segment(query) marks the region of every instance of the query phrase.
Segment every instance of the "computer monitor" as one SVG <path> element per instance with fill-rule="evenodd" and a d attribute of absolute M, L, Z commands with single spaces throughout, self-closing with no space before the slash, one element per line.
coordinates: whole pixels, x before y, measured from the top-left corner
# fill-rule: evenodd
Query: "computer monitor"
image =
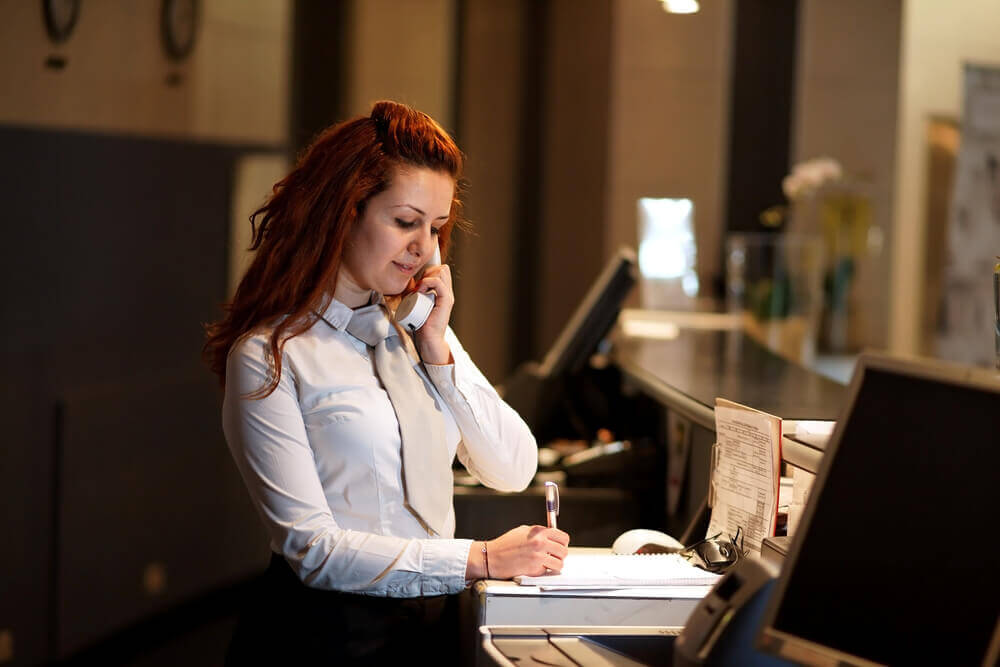
<path fill-rule="evenodd" d="M 519 413 L 540 440 L 568 436 L 565 414 L 571 388 L 578 385 L 578 377 L 616 322 L 624 301 L 636 283 L 638 275 L 637 259 L 634 250 L 622 246 L 608 261 L 541 362 L 528 362 L 523 364 L 498 388 L 506 401 Z"/>
<path fill-rule="evenodd" d="M 616 322 L 624 300 L 635 284 L 638 276 L 637 259 L 633 249 L 622 246 L 609 260 L 547 353 L 541 365 L 541 373 L 548 377 L 577 372 L 585 366 L 599 344 L 606 336 Z"/>
<path fill-rule="evenodd" d="M 758 650 L 810 664 L 981 664 L 997 631 L 1000 603 L 998 486 L 1000 475 L 1000 378 L 986 370 L 862 354 L 850 386 L 850 399 L 831 436 L 808 503 L 768 607 L 757 640 Z"/>

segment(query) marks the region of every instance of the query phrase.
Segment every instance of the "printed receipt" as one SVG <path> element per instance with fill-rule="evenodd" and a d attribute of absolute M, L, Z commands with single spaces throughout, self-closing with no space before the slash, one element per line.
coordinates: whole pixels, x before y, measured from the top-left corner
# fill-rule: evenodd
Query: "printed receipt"
<path fill-rule="evenodd" d="M 710 497 L 712 509 L 707 536 L 721 535 L 735 537 L 739 528 L 745 549 L 750 553 L 759 555 L 763 538 L 774 535 L 776 520 L 780 470 L 781 418 L 723 399 L 716 398 L 715 413 L 717 442 L 714 450 Z"/>

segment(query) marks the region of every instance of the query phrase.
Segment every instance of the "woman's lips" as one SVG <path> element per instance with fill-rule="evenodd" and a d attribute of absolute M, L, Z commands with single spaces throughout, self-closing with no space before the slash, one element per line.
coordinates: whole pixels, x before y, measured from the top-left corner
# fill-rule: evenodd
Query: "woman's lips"
<path fill-rule="evenodd" d="M 393 261 L 393 264 L 402 272 L 410 276 L 417 272 L 417 265 L 413 264 L 405 264 L 398 262 Z"/>

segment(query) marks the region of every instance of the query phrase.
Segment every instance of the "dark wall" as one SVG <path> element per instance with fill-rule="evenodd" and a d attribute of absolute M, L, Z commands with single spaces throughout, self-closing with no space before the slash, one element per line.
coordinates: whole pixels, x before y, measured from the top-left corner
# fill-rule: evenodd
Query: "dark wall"
<path fill-rule="evenodd" d="M 789 168 L 794 96 L 795 63 L 798 21 L 798 0 L 740 0 L 735 6 L 731 85 L 729 165 L 726 202 L 727 208 L 727 231 L 765 231 L 758 220 L 760 212 L 785 200 L 780 185 Z"/>
<path fill-rule="evenodd" d="M 346 61 L 347 27 L 352 19 L 350 8 L 345 0 L 295 0 L 293 7 L 293 26 L 289 133 L 296 152 L 302 151 L 316 134 L 331 124 L 345 119 L 344 94 L 347 86 Z"/>
<path fill-rule="evenodd" d="M 572 0 L 552 0 L 545 15 L 545 99 L 539 115 L 544 125 L 541 133 L 539 227 L 534 238 L 538 243 L 536 276 L 538 280 L 531 305 L 533 318 L 531 325 L 533 359 L 543 358 L 610 257 L 604 246 L 609 176 L 607 166 L 609 145 L 613 14 L 610 0 L 580 3 Z"/>
<path fill-rule="evenodd" d="M 267 546 L 222 438 L 219 415 L 221 395 L 200 357 L 204 323 L 217 318 L 226 293 L 230 198 L 234 160 L 249 147 L 0 127 L 4 231 L 0 251 L 2 366 L 3 446 L 0 450 L 0 530 L 6 547 L 0 550 L 3 593 L 0 597 L 0 626 L 13 631 L 17 664 L 66 655 L 146 615 L 251 574 L 263 565 Z"/>

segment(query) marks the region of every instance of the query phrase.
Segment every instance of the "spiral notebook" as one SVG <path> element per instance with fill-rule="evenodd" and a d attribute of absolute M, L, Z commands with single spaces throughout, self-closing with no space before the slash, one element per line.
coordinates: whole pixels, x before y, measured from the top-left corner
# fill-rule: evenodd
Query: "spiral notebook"
<path fill-rule="evenodd" d="M 662 587 L 685 586 L 712 586 L 720 576 L 696 567 L 679 555 L 673 553 L 669 554 L 618 555 L 614 554 L 570 554 L 565 559 L 561 573 L 536 576 L 523 575 L 514 578 L 516 582 L 525 586 L 537 586 L 544 589 L 573 588 L 607 589 L 652 586 Z"/>

